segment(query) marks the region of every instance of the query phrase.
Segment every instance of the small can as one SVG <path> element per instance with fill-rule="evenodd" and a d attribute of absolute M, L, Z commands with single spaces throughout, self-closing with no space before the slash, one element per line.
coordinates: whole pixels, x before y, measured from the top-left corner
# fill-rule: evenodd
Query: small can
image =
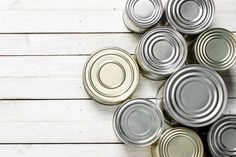
<path fill-rule="evenodd" d="M 152 29 L 144 34 L 139 42 L 139 43 L 136 49 L 135 58 L 140 68 L 140 72 L 146 77 L 153 80 L 161 80 L 166 78 L 176 71 L 180 69 L 185 63 L 187 56 L 187 44 L 185 40 L 182 35 L 173 29 L 165 27 L 157 27 L 153 29 Z"/>
<path fill-rule="evenodd" d="M 129 53 L 122 49 L 115 47 L 109 47 L 100 50 L 96 52 L 88 58 L 87 62 L 85 64 L 83 74 L 83 79 L 84 87 L 88 94 L 96 101 L 106 105 L 113 105 L 118 104 L 124 101 L 129 98 L 136 88 L 138 84 L 139 80 L 139 70 L 137 65 L 133 57 Z"/>
<path fill-rule="evenodd" d="M 163 130 L 163 126 L 164 120 L 161 110 L 151 101 L 143 99 L 134 99 L 126 102 L 117 109 L 114 115 L 113 120 L 113 125 L 114 131 L 118 138 L 123 142 L 131 146 L 140 147 L 148 146 L 154 143 L 160 136 Z"/>
<path fill-rule="evenodd" d="M 182 124 L 182 125 L 194 128 L 207 126 L 215 122 L 223 113 L 226 106 L 228 97 L 227 90 L 226 86 L 224 82 L 217 72 L 207 67 L 200 65 L 187 65 L 175 73 L 169 78 L 165 84 L 163 91 L 163 100 L 159 102 L 166 120 L 170 125 Z"/>
<path fill-rule="evenodd" d="M 229 115 L 221 118 L 211 126 L 210 130 L 208 134 L 208 145 L 211 152 L 213 156 L 220 157 L 235 157 L 236 155 L 236 115 Z"/>
<path fill-rule="evenodd" d="M 123 14 L 123 19 L 124 23 L 128 29 L 134 32 L 138 33 L 142 33 L 148 29 L 156 25 L 161 21 L 164 10 L 163 4 L 162 4 L 161 0 L 127 0 L 126 6 L 124 11 Z"/>
<path fill-rule="evenodd" d="M 161 136 L 158 142 L 152 145 L 151 149 L 152 153 L 152 157 L 203 157 L 204 155 L 204 149 L 203 144 L 198 134 L 191 130 L 186 128 L 180 127 L 176 127 L 178 128 L 171 128 L 165 131 Z"/>
<path fill-rule="evenodd" d="M 225 29 L 221 28 L 216 28 L 206 31 L 200 35 L 195 43 L 194 48 L 194 57 L 196 58 L 192 59 L 196 61 L 199 63 L 214 69 L 214 70 L 219 71 L 225 71 L 229 69 L 235 64 L 236 60 L 236 39 L 235 35 L 231 32 Z"/>
<path fill-rule="evenodd" d="M 165 14 L 169 25 L 171 26 L 180 32 L 184 34 L 191 35 L 198 34 L 202 32 L 208 28 L 211 24 L 213 20 L 215 12 L 215 8 L 214 1 L 212 0 L 168 0 Z"/>

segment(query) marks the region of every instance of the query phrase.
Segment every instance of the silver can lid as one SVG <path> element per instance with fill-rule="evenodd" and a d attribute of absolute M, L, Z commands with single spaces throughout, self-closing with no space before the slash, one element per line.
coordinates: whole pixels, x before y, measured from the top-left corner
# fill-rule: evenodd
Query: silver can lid
<path fill-rule="evenodd" d="M 125 103 L 118 108 L 115 113 L 113 119 L 113 125 L 114 131 L 119 139 L 125 143 L 129 145 L 134 146 L 141 147 L 150 145 L 155 142 L 160 136 L 162 132 L 163 122 L 163 116 L 161 110 L 152 102 L 148 100 L 142 99 L 134 99 Z"/>
<path fill-rule="evenodd" d="M 169 0 L 167 4 L 166 11 L 166 16 L 168 21 L 170 25 L 182 33 L 187 34 L 197 34 L 207 29 L 210 25 L 212 23 L 215 12 L 215 8 L 214 1 L 212 0 Z"/>
<path fill-rule="evenodd" d="M 203 157 L 204 153 L 204 149 L 203 144 L 199 136 L 193 131 L 189 129 L 185 128 L 171 128 L 167 130 L 166 130 L 160 138 L 157 144 L 156 145 L 152 145 L 152 151 L 153 157 Z"/>
<path fill-rule="evenodd" d="M 83 80 L 84 86 L 88 94 L 95 100 L 103 104 L 109 105 L 113 105 L 118 104 L 124 101 L 129 98 L 129 96 L 133 93 L 137 86 L 139 81 L 139 72 L 138 67 L 134 59 L 129 53 L 122 49 L 114 47 L 108 47 L 110 48 L 105 48 L 98 51 L 93 54 L 87 61 L 84 67 L 83 76 Z"/>
<path fill-rule="evenodd" d="M 197 60 L 199 63 L 210 67 L 216 70 L 217 71 L 223 71 L 227 70 L 233 66 L 235 64 L 236 60 L 236 39 L 235 35 L 231 32 L 225 29 L 219 28 L 214 28 L 203 33 L 199 36 L 195 44 L 194 49 L 195 56 Z"/>
<path fill-rule="evenodd" d="M 153 26 L 158 23 L 161 18 L 164 11 L 164 8 L 162 3 L 161 0 L 128 0 L 126 4 L 126 6 L 125 10 L 129 18 L 134 24 L 135 25 L 142 28 L 148 28 Z"/>
<path fill-rule="evenodd" d="M 164 107 L 168 114 L 175 120 L 181 124 L 191 127 L 202 127 L 211 124 L 217 120 L 222 114 L 226 106 L 228 97 L 227 92 L 226 86 L 224 82 L 217 72 L 211 69 L 204 66 L 198 65 L 189 65 L 184 67 L 177 72 L 172 75 L 167 81 L 164 90 Z"/>
<path fill-rule="evenodd" d="M 231 116 L 226 116 L 221 118 L 211 126 L 210 130 L 208 134 L 208 144 L 211 151 L 212 155 L 216 156 L 225 157 L 232 157 L 236 156 L 236 115 L 229 115 Z"/>
<path fill-rule="evenodd" d="M 174 30 L 170 28 L 164 27 L 157 27 L 153 29 L 152 29 L 144 34 L 141 39 L 136 50 L 136 55 L 137 61 L 141 68 L 144 69 L 149 72 L 158 75 L 169 75 L 178 70 L 183 66 L 186 60 L 187 56 L 187 45 L 185 40 L 181 34 Z"/>

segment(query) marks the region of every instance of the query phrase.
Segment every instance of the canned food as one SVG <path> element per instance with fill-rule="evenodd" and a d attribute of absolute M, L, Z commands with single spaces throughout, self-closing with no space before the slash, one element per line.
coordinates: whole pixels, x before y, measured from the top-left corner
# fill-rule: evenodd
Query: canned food
<path fill-rule="evenodd" d="M 196 61 L 201 64 L 205 65 L 217 71 L 223 71 L 227 70 L 233 66 L 235 64 L 236 60 L 236 39 L 235 35 L 231 32 L 225 29 L 219 28 L 214 28 L 203 33 L 199 36 L 195 44 L 194 49 L 194 53 Z"/>
<path fill-rule="evenodd" d="M 195 128 L 209 125 L 216 121 L 222 114 L 226 106 L 227 102 L 227 91 L 226 86 L 224 82 L 217 72 L 204 66 L 198 65 L 189 65 L 182 68 L 171 76 L 167 81 L 164 88 L 163 101 L 162 105 L 166 117 L 166 121 L 172 123 L 173 121 L 186 126 Z"/>
<path fill-rule="evenodd" d="M 173 128 L 166 130 L 160 138 L 158 142 L 151 147 L 153 157 L 203 157 L 204 153 L 204 149 L 203 144 L 199 136 L 193 131 L 189 129 L 185 128 Z"/>
<path fill-rule="evenodd" d="M 128 0 L 123 14 L 123 20 L 127 28 L 132 31 L 139 33 L 141 33 L 145 31 L 149 28 L 154 26 L 158 24 L 161 20 L 164 10 L 161 0 Z"/>
<path fill-rule="evenodd" d="M 177 30 L 184 34 L 189 34 L 189 35 L 193 34 L 197 34 L 207 29 L 210 25 L 212 23 L 215 11 L 215 7 L 214 2 L 213 0 L 170 0 L 167 2 L 166 13 L 166 17 L 169 25 L 170 25 Z"/>
<path fill-rule="evenodd" d="M 142 99 L 134 99 L 125 103 L 118 108 L 115 113 L 113 119 L 113 125 L 114 131 L 118 138 L 125 143 L 129 145 L 134 146 L 141 147 L 150 145 L 154 143 L 160 136 L 162 132 L 163 122 L 163 116 L 161 110 L 152 102 L 148 100 Z"/>
<path fill-rule="evenodd" d="M 220 157 L 235 157 L 236 155 L 236 115 L 230 115 L 232 116 L 227 116 L 223 117 L 217 121 L 217 122 L 212 125 L 208 134 L 208 142 L 209 148 L 213 156 Z"/>
<path fill-rule="evenodd" d="M 150 79 L 157 80 L 161 80 L 169 76 L 174 72 L 181 68 L 184 64 L 186 60 L 187 56 L 187 45 L 185 40 L 181 34 L 174 30 L 170 28 L 164 27 L 157 27 L 145 33 L 142 37 L 136 49 L 136 53 L 135 56 L 140 68 L 141 73 L 146 77 Z"/>
<path fill-rule="evenodd" d="M 98 51 L 91 56 L 87 61 L 84 67 L 83 76 L 83 80 L 84 86 L 88 94 L 95 100 L 103 104 L 112 105 L 120 103 L 126 100 L 134 91 L 138 84 L 139 80 L 139 72 L 138 67 L 135 61 L 129 53 L 122 49 L 113 47 L 105 48 Z"/>

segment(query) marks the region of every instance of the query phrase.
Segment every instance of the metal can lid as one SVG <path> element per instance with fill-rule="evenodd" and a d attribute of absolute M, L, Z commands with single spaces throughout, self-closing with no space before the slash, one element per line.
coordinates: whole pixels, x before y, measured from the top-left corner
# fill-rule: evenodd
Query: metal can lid
<path fill-rule="evenodd" d="M 199 63 L 210 67 L 216 70 L 217 71 L 223 71 L 227 70 L 233 66 L 235 64 L 236 60 L 236 39 L 235 35 L 231 32 L 225 29 L 219 28 L 214 28 L 203 33 L 199 36 L 195 44 L 194 49 L 195 56 L 197 60 Z"/>
<path fill-rule="evenodd" d="M 152 147 L 152 151 L 153 157 L 203 157 L 204 153 L 204 149 L 203 144 L 199 136 L 193 131 L 189 129 L 179 127 L 181 128 L 171 128 L 165 131 L 158 141 L 157 145 L 153 145 Z"/>
<path fill-rule="evenodd" d="M 164 90 L 164 107 L 168 114 L 175 120 L 181 124 L 191 127 L 202 127 L 211 124 L 217 120 L 222 114 L 226 106 L 227 102 L 227 91 L 226 86 L 224 82 L 217 72 L 211 69 L 204 66 L 198 65 L 189 65 L 184 67 L 177 72 L 172 75 L 167 81 Z"/>
<path fill-rule="evenodd" d="M 161 0 L 128 0 L 126 4 L 126 6 L 125 10 L 130 20 L 137 26 L 143 28 L 148 28 L 158 23 L 161 18 L 164 11 L 164 8 L 162 3 Z"/>
<path fill-rule="evenodd" d="M 231 157 L 236 156 L 236 115 L 230 115 L 221 118 L 211 126 L 210 130 L 208 134 L 208 142 L 209 148 L 211 151 L 212 155 L 216 156 L 225 157 Z"/>
<path fill-rule="evenodd" d="M 167 4 L 166 12 L 166 16 L 168 21 L 170 25 L 179 31 L 185 34 L 197 34 L 207 29 L 210 25 L 212 23 L 215 11 L 215 7 L 214 2 L 213 0 L 169 0 Z"/>
<path fill-rule="evenodd" d="M 143 99 L 134 99 L 129 101 L 128 101 L 119 107 L 116 111 L 113 118 L 113 125 L 114 131 L 119 139 L 128 145 L 140 147 L 147 146 L 153 144 L 160 136 L 162 132 L 163 122 L 163 116 L 161 110 L 151 101 Z"/>
<path fill-rule="evenodd" d="M 105 48 L 98 51 L 93 54 L 87 61 L 84 67 L 83 78 L 84 87 L 89 95 L 95 100 L 99 102 L 104 104 L 111 105 L 119 103 L 124 101 L 133 93 L 137 86 L 139 81 L 139 72 L 138 67 L 135 61 L 129 53 L 122 49 L 114 47 L 108 47 L 110 48 Z"/>
<path fill-rule="evenodd" d="M 185 40 L 181 34 L 174 30 L 170 28 L 164 27 L 157 27 L 153 29 L 152 29 L 144 34 L 141 39 L 138 45 L 136 55 L 138 64 L 142 67 L 141 68 L 151 73 L 159 75 L 169 75 L 178 70 L 183 66 L 186 60 L 187 56 L 187 45 Z"/>

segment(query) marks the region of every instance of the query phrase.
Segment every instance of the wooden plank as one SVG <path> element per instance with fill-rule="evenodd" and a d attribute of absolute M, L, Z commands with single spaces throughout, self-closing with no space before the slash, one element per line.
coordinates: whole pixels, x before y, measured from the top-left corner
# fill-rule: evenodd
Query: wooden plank
<path fill-rule="evenodd" d="M 34 11 L 36 10 L 28 11 L 30 10 L 16 11 L 10 11 L 1 11 L 0 18 L 0 32 L 4 33 L 9 32 L 51 32 L 128 32 L 128 31 L 123 24 L 122 19 L 122 11 L 100 11 L 90 10 L 92 11 L 84 10 L 85 11 L 77 10 L 66 10 L 46 11 L 42 10 Z"/>
<path fill-rule="evenodd" d="M 90 98 L 86 93 L 83 87 L 82 80 L 82 72 L 84 64 L 88 56 L 39 56 L 35 57 L 27 56 L 18 56 L 16 57 L 12 56 L 10 57 L 0 57 L 0 78 L 0 99 L 86 99 Z M 164 81 L 152 81 L 145 78 L 141 76 L 139 85 L 137 89 L 134 93 L 132 97 L 151 98 L 155 98 L 157 90 Z M 229 97 L 234 98 L 236 97 L 236 87 L 235 72 L 232 74 L 228 74 L 223 77 L 229 89 Z"/>
<path fill-rule="evenodd" d="M 113 131 L 112 124 L 112 119 L 114 112 L 118 106 L 114 106 L 110 107 L 101 105 L 91 100 L 52 100 L 50 101 L 0 101 L 0 143 L 120 143 Z M 230 99 L 224 114 L 236 114 L 236 99 Z"/>
<path fill-rule="evenodd" d="M 131 53 L 134 53 L 136 47 L 139 39 L 141 35 L 130 33 L 121 33 L 117 34 L 111 33 L 107 34 L 103 34 L 98 34 L 0 34 L 0 56 L 3 55 L 79 55 L 90 54 L 99 49 L 104 47 L 113 46 L 120 47 Z"/>
<path fill-rule="evenodd" d="M 63 145 L 2 145 L 0 146 L 0 150 L 1 154 L 5 157 L 42 157 L 42 156 L 46 157 L 50 156 L 63 157 L 76 157 L 80 156 L 93 157 L 147 157 L 151 157 L 150 147 L 144 148 L 134 148 L 126 146 L 122 144 L 104 144 L 100 145 L 90 144 L 81 144 L 71 145 L 65 144 Z"/>
<path fill-rule="evenodd" d="M 78 100 L 74 101 L 69 101 L 0 101 L 0 143 L 115 143 L 119 142 L 114 133 L 112 127 L 112 117 L 115 110 L 117 106 L 110 107 L 99 105 L 95 102 L 90 100 Z"/>
<path fill-rule="evenodd" d="M 13 33 L 14 32 L 129 32 L 125 27 L 122 21 L 122 9 L 115 9 L 117 6 L 117 2 L 110 2 L 117 0 L 112 0 L 108 2 L 103 0 L 97 5 L 93 4 L 95 1 L 87 0 L 92 2 L 84 2 L 90 6 L 83 5 L 83 1 L 77 2 L 86 9 L 71 9 L 72 4 L 64 5 L 64 2 L 62 1 L 56 5 L 51 5 L 52 9 L 48 9 L 49 3 L 45 4 L 45 2 L 39 5 L 39 10 L 26 10 L 31 7 L 31 2 L 22 0 L 22 2 L 22 4 L 20 0 L 7 4 L 8 8 L 13 8 L 18 3 L 22 6 L 19 8 L 27 8 L 24 10 L 19 10 L 15 9 L 11 10 L 2 10 L 0 16 L 0 32 L 6 33 L 9 32 Z M 235 15 L 236 11 L 233 7 L 236 5 L 236 1 L 232 0 L 215 0 L 216 6 L 216 12 L 215 19 L 213 23 L 212 27 L 224 27 L 228 29 L 236 31 L 236 25 L 235 23 L 236 19 Z M 88 9 L 92 4 L 98 7 L 95 9 Z M 70 8 L 67 10 L 66 8 L 60 9 L 56 8 L 59 6 L 64 6 Z M 113 9 L 108 9 L 104 8 L 104 3 L 108 3 L 105 6 L 111 5 L 108 7 Z M 123 6 L 125 5 L 125 1 L 122 1 L 118 6 Z M 36 9 L 36 5 L 31 8 Z M 40 10 L 42 9 L 44 5 L 45 10 Z M 56 10 L 52 8 L 55 6 Z"/>
<path fill-rule="evenodd" d="M 0 1 L 0 10 L 123 10 L 126 0 L 121 0 L 117 1 L 113 0 L 100 0 L 98 3 L 91 0 L 50 0 L 52 1 L 44 0 L 3 0 L 5 1 Z"/>

